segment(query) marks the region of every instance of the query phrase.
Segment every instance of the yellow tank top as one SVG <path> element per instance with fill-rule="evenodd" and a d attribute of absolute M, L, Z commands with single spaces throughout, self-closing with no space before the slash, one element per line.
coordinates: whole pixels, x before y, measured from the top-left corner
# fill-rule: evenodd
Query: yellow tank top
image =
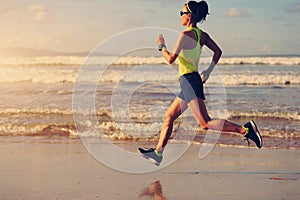
<path fill-rule="evenodd" d="M 191 49 L 182 49 L 178 56 L 179 72 L 179 77 L 183 75 L 188 74 L 194 72 L 198 72 L 198 66 L 200 58 L 201 50 L 200 45 L 201 31 L 199 28 L 195 27 L 196 28 L 190 28 L 189 30 L 193 31 L 197 39 L 197 43 L 195 48 Z"/>

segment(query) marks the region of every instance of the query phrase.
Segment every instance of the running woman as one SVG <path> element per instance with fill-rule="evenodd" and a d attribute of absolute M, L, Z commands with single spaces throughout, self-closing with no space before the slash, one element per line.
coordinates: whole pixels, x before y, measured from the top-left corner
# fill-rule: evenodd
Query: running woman
<path fill-rule="evenodd" d="M 177 97 L 175 98 L 165 114 L 162 128 L 160 133 L 160 137 L 156 147 L 147 149 L 139 148 L 138 149 L 143 156 L 158 166 L 162 163 L 164 149 L 172 133 L 173 127 L 173 122 L 188 108 L 191 112 L 196 120 L 203 129 L 208 129 L 243 134 L 249 145 L 249 139 L 255 142 L 257 147 L 261 148 L 263 143 L 262 138 L 256 125 L 253 120 L 246 123 L 245 125 L 241 126 L 223 119 L 212 119 L 209 115 L 204 101 L 205 97 L 203 89 L 203 85 L 208 79 L 215 66 L 218 62 L 221 56 L 222 52 L 220 48 L 212 38 L 208 34 L 197 27 L 197 23 L 203 22 L 208 14 L 208 4 L 204 1 L 197 2 L 195 1 L 190 1 L 184 5 L 180 13 L 182 25 L 186 27 L 186 30 L 180 33 L 172 52 L 167 49 L 164 37 L 160 34 L 157 39 L 157 42 L 165 60 L 170 64 L 174 63 L 178 57 L 179 73 L 179 79 L 181 91 Z M 198 65 L 200 58 L 201 51 L 203 46 L 207 46 L 213 53 L 212 60 L 208 68 L 199 74 L 198 69 Z"/>

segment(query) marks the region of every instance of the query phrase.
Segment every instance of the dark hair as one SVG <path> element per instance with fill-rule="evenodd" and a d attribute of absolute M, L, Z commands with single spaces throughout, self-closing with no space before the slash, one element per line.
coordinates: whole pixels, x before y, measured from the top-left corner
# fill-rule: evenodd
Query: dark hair
<path fill-rule="evenodd" d="M 192 15 L 192 22 L 197 23 L 201 21 L 206 20 L 206 16 L 209 14 L 208 11 L 208 6 L 207 2 L 203 1 L 198 2 L 194 1 L 190 1 L 186 4 L 187 6 Z"/>

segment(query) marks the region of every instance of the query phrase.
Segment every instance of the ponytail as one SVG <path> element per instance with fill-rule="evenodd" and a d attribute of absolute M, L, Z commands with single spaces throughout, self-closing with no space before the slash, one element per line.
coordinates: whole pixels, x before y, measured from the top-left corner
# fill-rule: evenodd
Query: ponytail
<path fill-rule="evenodd" d="M 195 1 L 189 1 L 186 5 L 187 7 L 190 11 L 192 15 L 192 20 L 195 24 L 196 23 L 206 20 L 206 16 L 209 14 L 208 11 L 208 4 L 204 1 L 197 2 Z"/>

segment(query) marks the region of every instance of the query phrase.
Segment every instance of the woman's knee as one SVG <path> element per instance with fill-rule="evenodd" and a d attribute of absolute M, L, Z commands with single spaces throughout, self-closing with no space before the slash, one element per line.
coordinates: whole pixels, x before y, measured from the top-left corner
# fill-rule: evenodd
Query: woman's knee
<path fill-rule="evenodd" d="M 175 117 L 171 114 L 170 113 L 166 113 L 164 116 L 163 120 L 165 125 L 169 125 L 173 124 L 174 120 L 175 122 Z"/>

